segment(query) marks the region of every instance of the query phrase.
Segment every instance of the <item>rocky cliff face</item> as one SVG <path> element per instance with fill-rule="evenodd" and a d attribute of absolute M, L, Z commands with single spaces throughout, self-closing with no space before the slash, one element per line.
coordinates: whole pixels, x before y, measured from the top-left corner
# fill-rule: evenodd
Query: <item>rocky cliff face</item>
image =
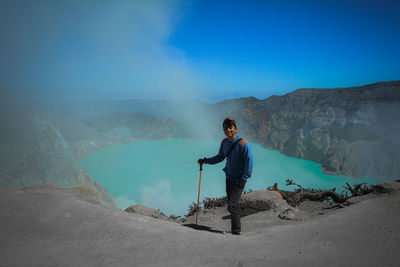
<path fill-rule="evenodd" d="M 57 123 L 53 123 L 54 117 L 50 116 L 46 113 L 0 90 L 0 124 L 1 128 L 0 135 L 0 185 L 7 186 L 25 186 L 35 184 L 53 184 L 63 187 L 86 186 L 95 190 L 99 195 L 99 199 L 103 205 L 115 207 L 115 205 L 112 198 L 102 185 L 93 180 L 81 165 L 76 161 L 67 141 L 56 127 Z M 71 128 L 75 135 L 79 135 L 80 127 Z M 67 139 L 73 139 L 72 133 Z"/>
<path fill-rule="evenodd" d="M 90 127 L 85 124 L 63 117 L 47 114 L 49 119 L 53 125 L 60 133 L 64 139 L 68 144 L 70 150 L 74 156 L 76 158 L 84 156 L 101 148 L 112 145 L 116 144 L 116 141 Z"/>
<path fill-rule="evenodd" d="M 142 139 L 155 139 L 178 138 L 188 138 L 192 137 L 182 121 L 178 119 L 170 118 L 165 118 L 161 119 L 142 113 L 127 114 L 119 113 L 111 113 L 111 114 L 92 117 L 86 123 L 91 127 L 102 133 L 114 142 L 124 143 Z"/>
<path fill-rule="evenodd" d="M 248 98 L 226 101 L 216 104 L 214 108 L 220 119 L 229 115 L 237 119 L 242 136 L 290 156 L 311 160 L 322 163 L 325 170 L 334 174 L 344 174 L 354 176 L 367 176 L 385 179 L 397 179 L 400 175 L 400 145 L 399 138 L 400 128 L 399 124 L 400 112 L 400 81 L 377 83 L 359 87 L 328 89 L 300 89 L 283 96 L 273 96 L 264 100 L 258 100 L 254 98 Z"/>
<path fill-rule="evenodd" d="M 384 180 L 392 180 L 400 178 L 400 122 L 400 81 L 378 83 L 357 87 L 329 89 L 300 89 L 283 96 L 272 96 L 262 101 L 253 97 L 227 100 L 215 104 L 208 104 L 197 101 L 178 106 L 183 109 L 166 118 L 158 118 L 142 113 L 129 114 L 115 113 L 93 117 L 85 122 L 90 128 L 85 129 L 85 135 L 74 130 L 76 127 L 63 127 L 64 123 L 57 127 L 73 149 L 75 156 L 84 155 L 109 144 L 125 143 L 140 139 L 191 138 L 223 138 L 221 123 L 226 116 L 234 117 L 238 122 L 240 135 L 250 141 L 255 142 L 290 156 L 312 160 L 323 164 L 323 170 L 331 174 L 344 174 L 354 176 L 367 176 L 380 178 Z M 147 112 L 148 107 L 144 108 L 136 100 L 134 108 L 126 105 L 125 109 Z M 106 110 L 114 110 L 109 105 Z"/>

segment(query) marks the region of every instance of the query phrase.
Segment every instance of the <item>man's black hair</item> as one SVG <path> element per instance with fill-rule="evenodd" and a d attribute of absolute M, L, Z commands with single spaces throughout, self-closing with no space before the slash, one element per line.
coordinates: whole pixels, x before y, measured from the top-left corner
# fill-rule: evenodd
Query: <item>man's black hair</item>
<path fill-rule="evenodd" d="M 230 127 L 235 126 L 236 129 L 237 127 L 237 125 L 235 120 L 231 118 L 226 118 L 223 122 L 223 129 L 228 128 L 232 128 Z"/>

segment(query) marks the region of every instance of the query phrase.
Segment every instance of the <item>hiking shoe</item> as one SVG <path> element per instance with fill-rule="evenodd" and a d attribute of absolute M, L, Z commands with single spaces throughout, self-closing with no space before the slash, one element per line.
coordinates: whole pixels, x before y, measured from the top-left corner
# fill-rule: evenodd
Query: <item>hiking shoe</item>
<path fill-rule="evenodd" d="M 226 230 L 228 231 L 223 231 L 223 234 L 228 234 L 237 235 L 241 235 L 240 232 L 233 232 L 230 230 Z"/>

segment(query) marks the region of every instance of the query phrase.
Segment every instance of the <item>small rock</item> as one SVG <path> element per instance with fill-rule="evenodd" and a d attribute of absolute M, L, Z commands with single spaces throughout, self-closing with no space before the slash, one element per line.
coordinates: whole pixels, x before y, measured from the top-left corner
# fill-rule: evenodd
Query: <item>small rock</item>
<path fill-rule="evenodd" d="M 156 217 L 159 213 L 158 211 L 152 208 L 142 205 L 134 205 L 125 209 L 125 211 L 131 213 L 135 213 L 147 216 Z"/>
<path fill-rule="evenodd" d="M 280 213 L 279 213 L 278 217 L 281 219 L 286 220 L 297 220 L 297 218 L 293 210 L 289 209 L 288 209 L 284 211 Z"/>
<path fill-rule="evenodd" d="M 131 213 L 135 213 L 159 219 L 168 220 L 175 220 L 172 218 L 170 218 L 163 213 L 158 210 L 142 205 L 134 205 L 125 209 L 125 211 Z"/>

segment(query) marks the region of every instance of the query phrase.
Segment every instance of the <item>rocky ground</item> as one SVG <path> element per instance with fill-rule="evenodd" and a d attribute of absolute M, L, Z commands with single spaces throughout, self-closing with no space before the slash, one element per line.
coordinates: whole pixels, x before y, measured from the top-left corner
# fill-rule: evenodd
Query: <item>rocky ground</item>
<path fill-rule="evenodd" d="M 270 196 L 278 193 L 271 191 L 260 190 L 244 195 L 241 200 L 242 212 L 241 220 L 242 224 L 243 235 L 252 235 L 261 233 L 267 228 L 280 225 L 286 225 L 299 224 L 315 220 L 321 217 L 342 212 L 346 208 L 351 205 L 367 200 L 372 200 L 384 196 L 379 193 L 372 193 L 360 196 L 350 198 L 345 203 L 339 204 L 333 202 L 329 200 L 321 201 L 316 201 L 304 200 L 296 207 L 290 207 L 285 200 L 278 198 L 272 199 L 268 208 L 268 204 L 262 203 L 262 198 L 271 200 Z M 198 222 L 196 226 L 196 214 L 180 219 L 175 220 L 185 226 L 200 230 L 210 231 L 216 233 L 229 234 L 230 228 L 230 216 L 226 206 L 221 207 L 211 208 L 199 211 Z M 260 211 L 249 211 L 243 198 L 246 198 L 253 203 L 257 202 L 258 206 L 267 205 L 266 210 Z M 395 189 L 390 191 L 400 191 L 400 182 L 385 183 L 393 188 L 394 183 Z M 263 197 L 255 197 L 251 195 L 259 192 L 265 193 Z"/>
<path fill-rule="evenodd" d="M 341 207 L 327 201 L 321 202 L 308 201 L 306 200 L 299 206 L 287 212 L 284 210 L 275 210 L 273 209 L 259 212 L 248 215 L 241 218 L 243 234 L 241 235 L 252 235 L 260 233 L 267 228 L 279 225 L 283 225 L 303 223 L 310 220 L 326 215 L 337 212 Z M 204 210 L 199 213 L 198 222 L 198 228 L 194 225 L 196 221 L 196 215 L 190 216 L 181 220 L 177 220 L 180 224 L 197 229 L 227 234 L 230 229 L 230 216 L 226 206 Z M 369 198 L 377 197 L 377 195 L 371 195 Z"/>
<path fill-rule="evenodd" d="M 189 227 L 185 227 L 171 220 L 163 220 L 98 205 L 90 192 L 86 200 L 83 188 L 77 188 L 78 192 L 51 187 L 38 187 L 25 189 L 0 187 L 0 266 L 297 266 L 306 264 L 310 266 L 397 266 L 400 259 L 400 193 L 372 194 L 350 199 L 352 204 L 343 208 L 323 209 L 332 206 L 327 202 L 316 203 L 306 202 L 293 211 L 295 220 L 283 220 L 278 217 L 282 212 L 283 206 L 277 205 L 268 210 L 242 217 L 244 235 L 236 236 L 220 233 L 226 230 L 230 221 L 222 218 L 227 215 L 225 208 L 212 209 L 199 215 L 199 223 L 203 228 L 211 227 L 206 231 L 200 231 Z M 181 224 L 193 224 L 193 216 L 187 220 Z"/>

